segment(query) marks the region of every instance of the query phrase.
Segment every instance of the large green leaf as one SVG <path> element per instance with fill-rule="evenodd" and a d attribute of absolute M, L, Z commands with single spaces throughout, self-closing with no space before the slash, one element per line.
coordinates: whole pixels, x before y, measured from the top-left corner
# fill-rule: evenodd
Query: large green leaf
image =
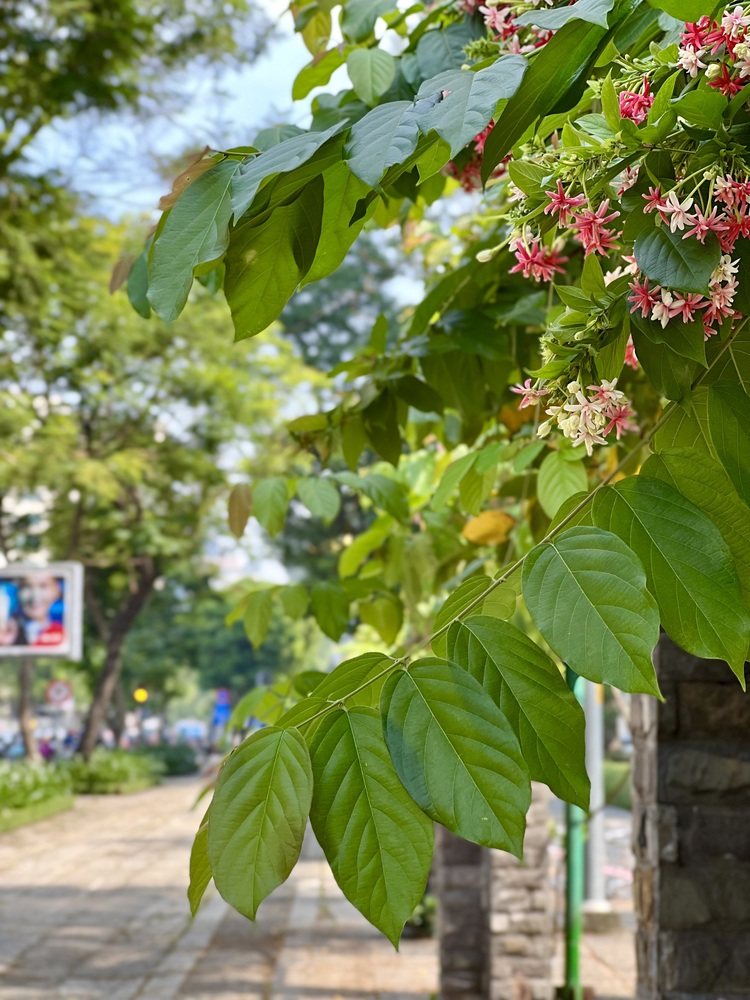
<path fill-rule="evenodd" d="M 311 748 L 314 788 L 311 816 L 312 827 L 344 895 L 396 946 L 405 922 L 411 916 L 425 889 L 432 856 L 433 828 L 430 821 L 408 795 L 392 764 L 383 738 L 379 715 L 373 708 L 355 708 L 350 711 L 336 710 L 324 717 L 317 729 Z"/>
<path fill-rule="evenodd" d="M 233 178 L 231 188 L 232 212 L 237 223 L 250 207 L 263 181 L 278 174 L 289 173 L 308 161 L 325 143 L 342 129 L 343 125 L 340 123 L 322 132 L 311 132 L 293 136 L 273 146 L 266 151 L 243 163 L 238 173 Z"/>
<path fill-rule="evenodd" d="M 504 713 L 514 728 L 532 779 L 545 782 L 558 797 L 588 809 L 590 785 L 585 769 L 584 736 L 585 723 L 583 710 L 554 663 L 533 641 L 511 623 L 482 615 L 473 615 L 451 626 L 448 636 L 449 658 L 467 669 Z"/>
<path fill-rule="evenodd" d="M 672 233 L 667 226 L 662 225 L 640 234 L 634 243 L 634 253 L 639 267 L 650 281 L 665 287 L 683 292 L 706 293 L 710 276 L 720 262 L 721 248 L 714 233 L 709 233 L 704 243 L 693 239 L 685 240 L 681 232 Z"/>
<path fill-rule="evenodd" d="M 283 529 L 289 504 L 289 494 L 286 480 L 280 477 L 272 477 L 260 481 L 253 487 L 253 514 L 265 530 L 272 536 L 276 535 Z"/>
<path fill-rule="evenodd" d="M 349 622 L 349 598 L 341 586 L 337 583 L 325 581 L 319 581 L 312 586 L 310 602 L 312 612 L 321 630 L 334 641 L 338 641 L 347 629 Z"/>
<path fill-rule="evenodd" d="M 550 452 L 541 464 L 537 481 L 537 495 L 544 512 L 550 517 L 554 517 L 562 504 L 568 499 L 578 493 L 586 491 L 588 483 L 586 470 L 582 461 L 568 459 L 560 450 Z"/>
<path fill-rule="evenodd" d="M 507 718 L 473 677 L 459 665 L 435 658 L 425 658 L 391 676 L 383 688 L 381 707 L 386 742 L 397 773 L 412 798 L 429 816 L 462 838 L 482 845 L 504 849 L 520 857 L 522 853 L 526 811 L 530 803 L 530 782 L 518 741 Z"/>
<path fill-rule="evenodd" d="M 705 452 L 680 448 L 663 450 L 649 458 L 641 468 L 641 475 L 649 475 L 667 482 L 698 507 L 711 519 L 722 534 L 733 557 L 742 588 L 746 606 L 750 608 L 750 509 L 739 497 L 724 469 Z"/>
<path fill-rule="evenodd" d="M 390 645 L 396 641 L 403 623 L 403 606 L 399 598 L 394 594 L 389 592 L 378 594 L 366 601 L 360 601 L 358 608 L 360 620 L 375 629 L 383 642 Z"/>
<path fill-rule="evenodd" d="M 523 56 L 509 55 L 502 57 L 486 68 L 475 72 L 469 69 L 449 70 L 424 82 L 420 88 L 418 97 L 426 97 L 438 91 L 447 93 L 443 100 L 434 106 L 420 122 L 420 129 L 426 134 L 432 129 L 449 144 L 451 156 L 455 155 L 486 127 L 494 115 L 499 100 L 509 98 L 517 90 L 529 64 Z"/>
<path fill-rule="evenodd" d="M 316 698 L 323 699 L 329 702 L 345 701 L 348 708 L 354 705 L 374 707 L 379 704 L 381 690 L 388 670 L 393 668 L 393 659 L 380 652 L 368 652 L 342 662 L 328 676 L 317 688 L 315 694 Z"/>
<path fill-rule="evenodd" d="M 405 521 L 409 515 L 409 510 L 407 493 L 403 484 L 380 474 L 374 473 L 364 476 L 354 473 L 345 472 L 336 474 L 335 478 L 341 483 L 361 492 L 377 507 L 399 520 Z"/>
<path fill-rule="evenodd" d="M 297 74 L 292 89 L 292 100 L 297 101 L 304 99 L 315 87 L 323 86 L 328 83 L 335 70 L 344 64 L 347 55 L 342 51 L 342 47 L 337 45 L 324 54 L 318 55 Z"/>
<path fill-rule="evenodd" d="M 646 476 L 636 476 L 600 491 L 594 499 L 593 514 L 595 523 L 627 540 L 646 570 L 648 585 L 658 604 L 663 627 L 675 642 L 695 656 L 725 659 L 742 680 L 750 632 L 750 615 L 743 605 L 740 584 L 729 549 L 718 529 L 702 511 L 665 482 Z"/>
<path fill-rule="evenodd" d="M 341 162 L 323 172 L 324 190 L 324 204 L 320 239 L 312 266 L 302 280 L 303 285 L 319 280 L 335 271 L 343 261 L 352 244 L 376 209 L 379 199 L 373 197 L 366 210 L 356 222 L 351 222 L 358 204 L 370 190 L 366 184 L 353 174 L 346 163 Z"/>
<path fill-rule="evenodd" d="M 249 217 L 241 222 L 232 233 L 226 259 L 225 294 L 232 313 L 237 340 L 252 336 L 266 329 L 277 317 L 313 263 L 321 233 L 324 187 L 322 179 L 318 174 L 288 204 L 272 208 L 258 217 Z"/>
<path fill-rule="evenodd" d="M 156 313 L 167 322 L 173 321 L 181 312 L 186 302 L 192 285 L 194 270 L 198 265 L 216 260 L 226 251 L 229 240 L 228 226 L 232 213 L 230 187 L 240 165 L 239 161 L 224 160 L 201 175 L 183 191 L 166 219 L 164 227 L 152 247 L 148 278 L 148 300 Z"/>
<path fill-rule="evenodd" d="M 440 98 L 439 94 L 416 101 L 398 101 L 385 103 L 375 108 L 352 126 L 346 149 L 346 154 L 351 171 L 371 187 L 377 187 L 384 173 L 389 167 L 403 163 L 415 152 L 420 134 L 420 122 Z"/>
<path fill-rule="evenodd" d="M 208 830 L 208 854 L 216 886 L 223 898 L 242 914 L 254 920 L 259 904 L 289 876 L 299 856 L 309 813 L 313 790 L 311 765 L 307 745 L 297 730 L 269 727 L 255 733 L 230 754 L 221 770 L 212 802 Z"/>
<path fill-rule="evenodd" d="M 341 18 L 341 32 L 347 40 L 357 43 L 366 40 L 372 33 L 378 18 L 394 9 L 397 4 L 397 0 L 347 0 L 343 7 Z"/>
<path fill-rule="evenodd" d="M 396 63 L 392 55 L 379 48 L 358 48 L 351 52 L 347 60 L 347 70 L 354 89 L 358 97 L 369 106 L 374 105 L 379 97 L 387 91 L 393 82 L 396 70 Z"/>
<path fill-rule="evenodd" d="M 656 9 L 664 11 L 679 21 L 696 22 L 704 15 L 708 16 L 716 10 L 716 4 L 711 0 L 648 0 L 649 4 Z"/>
<path fill-rule="evenodd" d="M 467 62 L 465 47 L 479 37 L 484 37 L 485 33 L 474 20 L 444 25 L 438 29 L 425 32 L 418 40 L 416 48 L 416 61 L 421 78 L 425 80 L 451 69 L 461 69 Z"/>
<path fill-rule="evenodd" d="M 195 837 L 191 850 L 189 865 L 189 885 L 187 893 L 191 912 L 193 916 L 197 913 L 200 903 L 211 880 L 212 876 L 211 868 L 208 856 L 208 822 L 204 820 Z"/>
<path fill-rule="evenodd" d="M 296 487 L 298 496 L 301 501 L 314 517 L 318 517 L 328 524 L 332 523 L 338 514 L 340 507 L 340 499 L 339 492 L 331 479 L 314 476 L 298 479 Z"/>
<path fill-rule="evenodd" d="M 272 616 L 273 600 L 273 587 L 253 592 L 245 599 L 243 621 L 245 631 L 252 645 L 257 649 L 262 645 L 267 636 Z"/>
<path fill-rule="evenodd" d="M 637 357 L 644 371 L 657 391 L 668 399 L 679 402 L 689 398 L 692 386 L 700 369 L 699 365 L 672 350 L 667 344 L 655 344 L 633 324 L 632 335 Z"/>
<path fill-rule="evenodd" d="M 492 585 L 492 580 L 485 576 L 475 576 L 463 581 L 445 600 L 434 617 L 433 633 L 440 630 L 477 601 L 477 605 L 471 609 L 474 614 L 482 614 L 500 618 L 508 618 L 512 616 L 516 608 L 521 573 L 517 573 L 505 583 L 492 589 L 486 597 L 482 597 Z M 434 653 L 442 657 L 446 655 L 448 647 L 447 633 L 443 633 L 432 640 L 431 646 Z"/>
<path fill-rule="evenodd" d="M 707 414 L 709 430 L 713 446 L 719 459 L 735 488 L 746 504 L 750 505 L 750 399 L 739 385 L 721 382 L 711 386 L 708 392 Z"/>
<path fill-rule="evenodd" d="M 702 381 L 703 386 L 720 380 L 737 381 L 748 395 L 750 392 L 750 328 L 746 324 L 728 345 L 716 342 L 716 349 L 722 352 Z M 745 314 L 750 313 L 750 241 L 743 241 L 747 246 L 747 264 L 743 262 L 740 273 L 747 284 L 747 301 L 744 307 L 739 305 L 735 297 L 734 306 Z"/>
<path fill-rule="evenodd" d="M 551 542 L 539 545 L 529 554 L 524 567 L 523 596 L 538 628 L 553 650 L 576 672 L 592 681 L 609 683 L 627 692 L 660 693 L 650 655 L 659 637 L 659 618 L 656 604 L 646 588 L 646 577 L 635 553 L 616 535 L 597 527 L 578 526 L 564 531 Z"/>
<path fill-rule="evenodd" d="M 571 20 L 576 19 L 587 21 L 606 29 L 608 25 L 608 16 L 614 5 L 614 0 L 577 0 L 576 4 L 549 9 L 533 10 L 519 16 L 516 23 L 523 25 L 534 25 L 549 30 L 558 30 Z"/>

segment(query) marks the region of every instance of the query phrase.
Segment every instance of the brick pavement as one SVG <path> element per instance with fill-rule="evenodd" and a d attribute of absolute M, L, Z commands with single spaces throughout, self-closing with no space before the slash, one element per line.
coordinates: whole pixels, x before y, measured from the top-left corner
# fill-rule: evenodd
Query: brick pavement
<path fill-rule="evenodd" d="M 189 810 L 199 785 L 194 780 L 176 780 L 157 789 L 127 797 L 81 797 L 72 811 L 0 837 L 0 1000 L 427 1000 L 437 984 L 437 955 L 434 941 L 405 941 L 398 955 L 342 897 L 313 841 L 306 843 L 303 858 L 291 879 L 262 906 L 256 926 L 233 913 L 215 893 L 191 922 L 185 898 L 187 861 L 198 814 Z"/>

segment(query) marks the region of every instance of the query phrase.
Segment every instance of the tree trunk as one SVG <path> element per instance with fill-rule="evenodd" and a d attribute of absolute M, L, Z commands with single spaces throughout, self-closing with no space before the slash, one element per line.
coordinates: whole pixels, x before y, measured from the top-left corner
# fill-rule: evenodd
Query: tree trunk
<path fill-rule="evenodd" d="M 112 719 L 111 726 L 113 732 L 116 748 L 121 745 L 125 727 L 126 703 L 122 684 L 119 680 L 115 687 L 113 697 L 113 710 L 111 716 Z"/>
<path fill-rule="evenodd" d="M 19 726 L 28 760 L 33 763 L 41 759 L 33 728 L 33 707 L 32 688 L 34 661 L 32 657 L 21 657 L 19 665 L 19 704 L 18 708 Z"/>
<path fill-rule="evenodd" d="M 126 637 L 151 592 L 158 574 L 151 559 L 144 559 L 138 569 L 135 585 L 114 618 L 100 632 L 105 631 L 106 653 L 105 661 L 97 681 L 96 689 L 85 724 L 78 750 L 85 760 L 89 759 L 97 744 L 102 727 L 106 721 L 108 709 L 119 681 L 122 664 L 122 648 Z M 102 618 L 100 611 L 93 607 L 97 620 Z M 92 591 L 88 601 L 95 600 Z"/>

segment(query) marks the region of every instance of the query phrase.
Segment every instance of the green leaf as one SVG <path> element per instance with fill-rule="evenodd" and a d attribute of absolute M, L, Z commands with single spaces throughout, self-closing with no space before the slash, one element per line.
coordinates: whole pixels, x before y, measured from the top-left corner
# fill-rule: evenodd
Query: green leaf
<path fill-rule="evenodd" d="M 530 781 L 517 739 L 507 719 L 474 678 L 460 666 L 437 658 L 425 658 L 391 676 L 384 686 L 381 701 L 385 739 L 397 773 L 412 798 L 428 816 L 462 838 L 478 844 L 510 851 L 518 857 L 522 855 L 526 816 L 530 801 Z"/>
<path fill-rule="evenodd" d="M 660 695 L 651 657 L 660 632 L 657 605 L 646 588 L 646 577 L 635 553 L 617 536 L 599 527 L 578 526 L 564 531 L 551 542 L 538 545 L 528 556 L 524 567 L 523 596 L 537 627 L 556 654 L 580 675 L 593 681 L 609 683 L 627 692 Z"/>
<path fill-rule="evenodd" d="M 243 729 L 246 721 L 254 717 L 256 712 L 268 695 L 268 689 L 264 684 L 253 689 L 240 699 L 234 708 L 227 727 L 230 731 Z"/>
<path fill-rule="evenodd" d="M 358 48 L 349 54 L 347 61 L 347 70 L 354 89 L 358 97 L 369 106 L 373 106 L 379 97 L 383 95 L 390 87 L 395 77 L 396 65 L 394 58 L 389 53 L 377 48 Z"/>
<path fill-rule="evenodd" d="M 297 74 L 292 87 L 292 100 L 297 101 L 304 99 L 314 88 L 326 85 L 335 71 L 345 63 L 345 54 L 341 47 L 335 46 L 324 54 L 318 55 Z"/>
<path fill-rule="evenodd" d="M 309 605 L 309 597 L 307 589 L 304 585 L 288 585 L 279 589 L 278 594 L 285 613 L 293 620 L 299 620 L 305 613 Z"/>
<path fill-rule="evenodd" d="M 250 208 L 263 181 L 278 174 L 289 173 L 307 162 L 325 143 L 342 129 L 342 123 L 338 124 L 322 132 L 308 132 L 297 135 L 278 143 L 250 160 L 243 162 L 239 171 L 233 179 L 231 188 L 232 210 L 236 223 Z"/>
<path fill-rule="evenodd" d="M 311 610 L 321 630 L 334 641 L 338 641 L 347 630 L 349 623 L 349 599 L 341 586 L 335 583 L 321 581 L 314 584 L 311 590 Z"/>
<path fill-rule="evenodd" d="M 375 108 L 353 125 L 345 151 L 351 171 L 371 187 L 377 187 L 384 173 L 389 167 L 403 163 L 415 152 L 420 134 L 420 121 L 437 101 L 440 95 L 436 95 L 431 99 L 389 102 Z"/>
<path fill-rule="evenodd" d="M 275 536 L 283 529 L 289 502 L 289 494 L 286 480 L 278 476 L 258 481 L 253 490 L 253 514 L 262 526 L 271 536 Z"/>
<path fill-rule="evenodd" d="M 413 375 L 407 374 L 398 380 L 395 385 L 394 390 L 397 396 L 421 412 L 442 414 L 444 407 L 442 397 L 430 386 Z"/>
<path fill-rule="evenodd" d="M 389 645 L 396 641 L 403 623 L 403 607 L 400 601 L 394 594 L 379 594 L 368 601 L 359 603 L 359 616 L 362 622 L 371 626 L 377 631 L 382 641 Z"/>
<path fill-rule="evenodd" d="M 743 593 L 746 607 L 750 607 L 750 510 L 740 498 L 722 467 L 706 453 L 692 449 L 665 449 L 650 457 L 641 468 L 640 474 L 657 478 L 669 484 L 704 512 L 721 532 L 733 557 Z"/>
<path fill-rule="evenodd" d="M 475 39 L 485 36 L 485 31 L 470 21 L 442 26 L 438 29 L 428 31 L 419 38 L 416 49 L 416 61 L 422 80 L 430 79 L 438 74 L 451 69 L 459 70 L 467 62 L 465 47 Z"/>
<path fill-rule="evenodd" d="M 739 385 L 728 383 L 717 383 L 709 388 L 707 406 L 708 426 L 713 446 L 720 461 L 740 497 L 750 506 L 750 399 Z"/>
<path fill-rule="evenodd" d="M 696 22 L 704 15 L 710 15 L 716 8 L 716 4 L 711 0 L 648 0 L 650 5 L 658 10 L 664 11 L 679 21 L 689 22 Z"/>
<path fill-rule="evenodd" d="M 201 901 L 212 878 L 212 874 L 208 856 L 208 823 L 204 820 L 196 835 L 191 850 L 189 865 L 189 885 L 187 893 L 192 917 L 196 915 Z"/>
<path fill-rule="evenodd" d="M 242 914 L 254 920 L 260 903 L 289 876 L 299 856 L 308 818 L 312 796 L 312 771 L 307 745 L 297 730 L 269 727 L 253 734 L 228 756 L 220 772 L 210 811 L 208 833 L 208 854 L 216 886 L 223 898 Z"/>
<path fill-rule="evenodd" d="M 327 524 L 331 524 L 335 519 L 340 509 L 340 499 L 339 492 L 330 478 L 312 477 L 307 477 L 297 480 L 297 496 L 314 517 L 318 517 Z"/>
<path fill-rule="evenodd" d="M 148 289 L 149 285 L 148 274 L 148 251 L 144 250 L 134 261 L 128 278 L 126 288 L 128 298 L 135 311 L 145 319 L 150 318 L 151 310 L 148 298 Z"/>
<path fill-rule="evenodd" d="M 294 690 L 305 698 L 312 693 L 328 675 L 326 672 L 314 670 L 306 670 L 299 674 L 294 679 Z"/>
<path fill-rule="evenodd" d="M 313 263 L 321 233 L 324 183 L 318 174 L 288 204 L 274 207 L 258 217 L 248 217 L 234 229 L 226 259 L 225 295 L 232 312 L 236 340 L 256 335 L 266 329 L 277 317 Z"/>
<path fill-rule="evenodd" d="M 645 337 L 654 344 L 668 346 L 670 350 L 684 358 L 698 363 L 706 368 L 706 354 L 704 325 L 701 318 L 688 323 L 678 321 L 669 323 L 667 328 L 663 328 L 660 323 L 638 315 L 633 315 L 630 319 L 634 326 L 643 333 Z"/>
<path fill-rule="evenodd" d="M 403 521 L 407 520 L 409 516 L 408 500 L 405 487 L 400 483 L 383 475 L 374 473 L 363 476 L 353 473 L 337 473 L 335 478 L 343 484 L 363 493 L 378 508 L 385 511 L 398 520 Z"/>
<path fill-rule="evenodd" d="M 560 507 L 569 497 L 587 490 L 588 484 L 586 469 L 582 461 L 569 461 L 560 450 L 550 452 L 541 463 L 537 483 L 537 496 L 544 512 L 550 517 L 554 517 Z"/>
<path fill-rule="evenodd" d="M 243 621 L 245 631 L 254 648 L 258 649 L 263 643 L 267 636 L 272 616 L 273 600 L 273 588 L 252 592 L 245 601 Z"/>
<path fill-rule="evenodd" d="M 341 162 L 323 172 L 324 190 L 324 203 L 320 238 L 313 263 L 301 282 L 303 286 L 326 277 L 338 268 L 367 221 L 371 218 L 378 203 L 377 197 L 370 202 L 365 213 L 354 223 L 352 219 L 358 204 L 370 190 L 366 184 L 353 174 L 346 163 Z"/>
<path fill-rule="evenodd" d="M 228 499 L 228 524 L 231 532 L 236 538 L 240 538 L 243 534 L 252 509 L 252 492 L 250 486 L 246 484 L 238 484 L 233 486 Z"/>
<path fill-rule="evenodd" d="M 192 286 L 194 270 L 198 265 L 216 260 L 226 251 L 229 240 L 229 223 L 232 212 L 230 187 L 240 165 L 238 161 L 224 160 L 202 174 L 183 191 L 166 219 L 164 227 L 152 246 L 148 277 L 149 282 L 148 299 L 155 312 L 167 322 L 172 322 L 182 311 Z"/>
<path fill-rule="evenodd" d="M 383 738 L 378 712 L 368 708 L 355 708 L 350 711 L 335 710 L 323 718 L 316 731 L 311 750 L 314 785 L 311 819 L 313 830 L 325 854 L 337 883 L 350 902 L 397 947 L 403 926 L 424 894 L 432 856 L 433 825 L 409 796 L 393 767 Z"/>
<path fill-rule="evenodd" d="M 690 91 L 672 103 L 673 110 L 689 124 L 703 129 L 718 130 L 722 124 L 722 116 L 728 107 L 728 100 L 720 93 L 707 87 L 697 91 Z"/>
<path fill-rule="evenodd" d="M 340 22 L 342 34 L 347 40 L 357 43 L 365 41 L 372 33 L 378 18 L 394 9 L 397 4 L 396 0 L 347 0 L 343 7 Z"/>
<path fill-rule="evenodd" d="M 382 515 L 365 531 L 355 536 L 353 540 L 340 554 L 338 563 L 339 577 L 343 579 L 353 576 L 359 568 L 371 554 L 382 546 L 393 531 L 393 518 L 388 515 Z"/>
<path fill-rule="evenodd" d="M 439 511 L 446 505 L 453 492 L 472 468 L 477 458 L 477 452 L 470 452 L 448 466 L 442 477 L 438 486 L 432 498 L 430 505 L 434 511 Z"/>
<path fill-rule="evenodd" d="M 338 665 L 319 686 L 316 691 L 316 697 L 331 702 L 345 701 L 347 706 L 359 705 L 367 707 L 374 707 L 378 705 L 384 680 L 389 668 L 393 668 L 393 659 L 380 652 L 368 652 L 347 660 Z"/>
<path fill-rule="evenodd" d="M 704 244 L 694 239 L 684 240 L 681 232 L 672 233 L 668 227 L 660 226 L 640 234 L 634 243 L 634 253 L 639 267 L 650 281 L 665 287 L 683 292 L 707 294 L 709 280 L 721 258 L 721 248 L 714 233 L 709 233 Z"/>
<path fill-rule="evenodd" d="M 463 581 L 460 586 L 447 597 L 436 614 L 433 626 L 433 633 L 438 631 L 467 609 L 478 598 L 489 589 L 493 581 L 488 576 L 475 576 Z M 493 589 L 473 609 L 473 614 L 482 614 L 500 618 L 508 618 L 515 612 L 517 600 L 518 591 L 512 579 Z M 448 648 L 447 633 L 432 639 L 431 647 L 433 652 L 440 657 L 446 656 Z"/>
<path fill-rule="evenodd" d="M 427 97 L 433 93 L 448 91 L 447 95 L 426 114 L 420 123 L 420 129 L 425 135 L 432 129 L 450 146 L 450 152 L 453 157 L 485 128 L 493 117 L 499 100 L 509 98 L 518 88 L 529 63 L 523 56 L 508 55 L 502 57 L 486 68 L 476 72 L 467 69 L 449 70 L 424 82 L 420 88 L 418 97 Z"/>
<path fill-rule="evenodd" d="M 451 627 L 448 637 L 448 654 L 450 659 L 466 668 L 508 718 L 517 736 L 532 779 L 545 782 L 558 797 L 588 809 L 590 786 L 585 766 L 584 741 L 585 722 L 583 710 L 554 663 L 531 639 L 509 622 L 480 615 L 473 615 Z"/>
<path fill-rule="evenodd" d="M 692 385 L 699 371 L 699 365 L 672 350 L 665 344 L 656 345 L 634 325 L 631 332 L 638 360 L 650 381 L 660 394 L 671 400 L 678 402 L 689 399 Z"/>
<path fill-rule="evenodd" d="M 614 6 L 614 0 L 579 0 L 574 5 L 555 8 L 530 11 L 517 18 L 516 23 L 523 25 L 534 25 L 549 30 L 558 30 L 571 20 L 578 19 L 599 25 L 606 29 L 608 25 L 608 15 Z"/>
<path fill-rule="evenodd" d="M 672 639 L 688 652 L 700 657 L 725 659 L 742 680 L 750 630 L 750 616 L 743 605 L 740 584 L 729 549 L 716 526 L 693 504 L 664 482 L 648 477 L 636 476 L 600 491 L 594 499 L 593 514 L 595 524 L 625 537 L 645 568 L 649 588 L 658 603 L 662 625 Z"/>

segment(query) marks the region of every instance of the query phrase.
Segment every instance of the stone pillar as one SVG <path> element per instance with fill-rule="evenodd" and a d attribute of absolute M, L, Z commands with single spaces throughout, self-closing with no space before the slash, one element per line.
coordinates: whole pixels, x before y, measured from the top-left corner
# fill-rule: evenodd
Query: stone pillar
<path fill-rule="evenodd" d="M 644 696 L 633 697 L 632 724 L 634 739 L 633 784 L 633 842 L 635 857 L 634 889 L 637 925 L 638 1000 L 750 1000 L 750 701 L 726 664 L 689 656 L 663 635 L 654 657 L 665 704 Z"/>
<path fill-rule="evenodd" d="M 524 857 L 521 862 L 505 852 L 482 849 L 467 843 L 438 828 L 437 863 L 434 880 L 439 899 L 438 922 L 441 968 L 441 1000 L 551 1000 L 551 972 L 554 944 L 547 862 L 547 850 L 549 837 L 548 790 L 544 786 L 534 785 L 532 805 L 528 815 Z"/>

